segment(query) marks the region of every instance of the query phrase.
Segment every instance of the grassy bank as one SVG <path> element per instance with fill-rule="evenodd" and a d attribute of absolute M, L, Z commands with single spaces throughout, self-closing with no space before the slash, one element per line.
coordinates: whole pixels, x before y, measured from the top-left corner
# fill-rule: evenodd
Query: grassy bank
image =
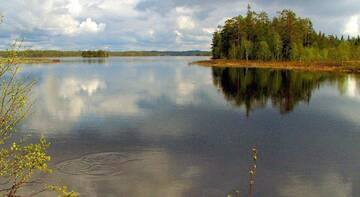
<path fill-rule="evenodd" d="M 19 59 L 15 59 L 14 62 L 10 62 L 13 64 L 44 64 L 57 63 L 61 61 L 57 59 L 39 58 L 17 58 Z M 3 64 L 10 63 L 8 59 L 4 58 L 0 58 L 0 64 Z"/>
<path fill-rule="evenodd" d="M 283 69 L 293 70 L 316 71 L 335 72 L 354 73 L 360 73 L 360 61 L 348 61 L 341 63 L 336 62 L 332 61 L 317 61 L 311 62 L 289 61 L 285 61 L 281 62 L 277 61 L 254 61 L 232 60 L 205 60 L 203 61 L 198 61 L 191 63 L 196 65 L 212 67 L 237 67 L 242 68 L 246 67 L 253 68 L 260 68 Z"/>

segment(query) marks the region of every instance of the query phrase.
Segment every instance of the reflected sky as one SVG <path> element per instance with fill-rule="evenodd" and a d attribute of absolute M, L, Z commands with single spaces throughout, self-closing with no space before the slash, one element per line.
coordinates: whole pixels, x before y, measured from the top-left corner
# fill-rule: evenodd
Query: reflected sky
<path fill-rule="evenodd" d="M 192 61 L 205 58 L 197 57 L 138 57 L 132 58 L 111 58 L 105 61 L 85 61 L 74 58 L 66 58 L 62 63 L 53 65 L 25 65 L 23 73 L 32 75 L 38 82 L 34 90 L 35 105 L 33 112 L 22 126 L 23 131 L 34 135 L 43 134 L 52 142 L 51 153 L 54 159 L 52 165 L 55 169 L 55 174 L 43 178 L 53 182 L 60 182 L 87 196 L 224 196 L 234 189 L 240 189 L 245 193 L 247 186 L 247 170 L 250 164 L 250 148 L 255 144 L 259 150 L 258 174 L 256 179 L 255 196 L 356 196 L 360 195 L 360 114 L 360 77 L 355 75 L 313 74 L 287 71 L 253 70 L 245 75 L 238 75 L 245 70 L 237 69 L 230 72 L 219 69 L 214 73 L 214 69 L 187 65 Z M 287 97 L 292 99 L 292 108 L 282 106 Z M 280 76 L 286 76 L 279 80 L 268 76 Z M 293 86 L 289 81 L 299 82 Z M 247 85 L 242 86 L 244 77 Z"/>

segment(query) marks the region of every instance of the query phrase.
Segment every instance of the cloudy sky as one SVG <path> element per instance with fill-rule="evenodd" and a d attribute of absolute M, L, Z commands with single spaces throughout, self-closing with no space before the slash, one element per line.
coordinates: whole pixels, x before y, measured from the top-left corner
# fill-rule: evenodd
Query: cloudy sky
<path fill-rule="evenodd" d="M 4 20 L 0 27 L 0 49 L 6 49 L 12 39 L 24 39 L 24 45 L 36 49 L 54 49 L 73 50 L 96 49 L 121 50 L 191 50 L 196 49 L 209 50 L 212 32 L 217 25 L 221 24 L 228 18 L 236 15 L 245 13 L 248 0 L 10 0 L 0 0 L 0 13 L 4 16 Z M 279 10 L 286 8 L 294 9 L 299 15 L 308 17 L 313 20 L 315 28 L 330 34 L 358 35 L 360 31 L 360 0 L 253 0 L 252 5 L 256 11 L 265 10 L 272 16 Z"/>

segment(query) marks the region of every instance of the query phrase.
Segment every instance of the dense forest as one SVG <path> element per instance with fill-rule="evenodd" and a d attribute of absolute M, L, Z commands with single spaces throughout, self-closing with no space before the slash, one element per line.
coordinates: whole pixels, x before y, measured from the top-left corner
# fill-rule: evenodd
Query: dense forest
<path fill-rule="evenodd" d="M 109 55 L 112 56 L 210 56 L 212 52 L 204 51 L 192 50 L 194 51 L 108 51 Z M 48 50 L 22 50 L 24 51 L 19 51 L 18 54 L 21 57 L 35 57 L 39 58 L 44 57 L 81 57 L 83 52 L 84 51 L 68 51 Z M 0 51 L 0 57 L 5 57 L 9 56 L 9 51 Z"/>
<path fill-rule="evenodd" d="M 331 60 L 339 61 L 356 60 L 360 60 L 360 37 L 338 37 L 335 35 L 326 35 L 321 32 L 316 32 L 313 27 L 311 20 L 307 18 L 300 18 L 292 10 L 284 10 L 278 13 L 276 17 L 270 19 L 267 13 L 263 12 L 257 13 L 251 10 L 249 5 L 246 16 L 238 16 L 227 20 L 223 26 L 219 26 L 218 30 L 213 34 L 212 47 L 212 53 L 213 59 L 259 60 L 296 61 Z"/>

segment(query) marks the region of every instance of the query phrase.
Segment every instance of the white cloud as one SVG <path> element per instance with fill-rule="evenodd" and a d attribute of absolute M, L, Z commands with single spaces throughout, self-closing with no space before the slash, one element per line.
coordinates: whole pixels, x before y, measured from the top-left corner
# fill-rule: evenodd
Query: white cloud
<path fill-rule="evenodd" d="M 88 32 L 95 33 L 100 32 L 104 30 L 106 25 L 104 23 L 100 23 L 98 24 L 91 19 L 92 18 L 87 18 L 86 20 L 82 22 L 79 26 L 79 32 Z"/>
<path fill-rule="evenodd" d="M 176 42 L 179 43 L 180 43 L 183 37 L 182 33 L 177 30 L 174 31 L 174 32 L 176 36 Z"/>
<path fill-rule="evenodd" d="M 347 34 L 352 35 L 350 36 L 355 36 L 360 35 L 360 27 L 359 23 L 360 23 L 359 17 L 360 19 L 359 15 L 355 15 L 351 17 L 350 17 L 349 21 L 346 23 L 344 33 Z"/>
<path fill-rule="evenodd" d="M 109 50 L 119 50 L 113 47 L 120 47 L 124 50 L 173 50 L 202 49 L 206 50 L 209 46 L 210 37 L 205 41 L 205 35 L 209 34 L 200 30 L 204 24 L 198 20 L 197 15 L 201 9 L 196 6 L 192 7 L 186 6 L 175 6 L 169 9 L 163 14 L 155 10 L 141 10 L 137 7 L 144 0 L 48 0 L 44 2 L 39 0 L 30 0 L 26 1 L 16 0 L 6 2 L 0 6 L 8 10 L 20 10 L 21 14 L 13 13 L 5 13 L 5 18 L 8 22 L 3 25 L 7 31 L 2 31 L 2 35 L 15 35 L 25 39 L 32 38 L 31 42 L 33 47 L 45 49 L 90 49 L 108 46 Z M 5 47 L 4 42 L 7 39 L 2 38 L 0 41 L 0 47 Z M 96 34 L 103 39 L 93 39 Z M 200 31 L 195 27 L 199 25 Z M 208 27 L 212 25 L 205 25 Z"/>
<path fill-rule="evenodd" d="M 37 28 L 43 29 L 53 34 L 64 34 L 69 35 L 76 34 L 78 31 L 79 22 L 69 15 L 60 15 L 56 17 L 55 17 L 51 20 L 41 21 Z"/>
<path fill-rule="evenodd" d="M 215 32 L 215 28 L 203 28 L 203 30 L 202 28 L 203 32 L 210 34 L 213 34 Z"/>
<path fill-rule="evenodd" d="M 80 4 L 78 0 L 70 0 L 68 5 L 66 7 L 68 10 L 70 14 L 77 16 L 81 13 L 82 9 L 82 5 Z"/>
<path fill-rule="evenodd" d="M 196 49 L 209 50 L 210 46 L 212 29 L 223 23 L 225 19 L 240 14 L 245 14 L 247 2 L 235 0 L 220 1 L 210 0 L 203 1 L 197 0 L 190 1 L 180 0 L 45 0 L 13 0 L 1 2 L 0 11 L 5 17 L 5 21 L 1 26 L 0 48 L 4 48 L 14 34 L 31 42 L 38 48 L 69 49 L 81 49 L 98 48 L 106 45 L 111 50 L 188 50 Z M 267 2 L 254 2 L 253 6 L 256 11 L 265 10 L 272 16 L 285 7 L 294 10 L 302 16 L 311 18 L 316 29 L 329 34 L 340 34 L 345 33 L 351 35 L 359 34 L 359 24 L 360 16 L 358 11 L 360 7 L 356 0 L 338 1 L 332 0 L 326 10 L 321 7 L 323 3 L 319 0 L 309 1 L 294 1 L 272 0 Z M 338 24 L 344 24 L 343 28 L 339 28 Z M 102 39 L 94 39 L 94 35 L 98 36 Z M 174 35 L 174 31 L 179 32 Z"/>
<path fill-rule="evenodd" d="M 177 19 L 177 24 L 179 29 L 190 30 L 194 28 L 195 28 L 195 23 L 193 19 L 189 16 L 179 16 Z"/>
<path fill-rule="evenodd" d="M 112 14 L 114 15 L 112 16 L 120 17 L 118 16 L 125 17 L 135 17 L 139 15 L 140 13 L 136 10 L 136 6 L 139 1 L 140 0 L 101 0 L 100 3 L 98 3 L 97 7 L 103 10 L 101 11 Z"/>
<path fill-rule="evenodd" d="M 193 14 L 195 12 L 194 10 L 187 7 L 176 7 L 175 10 L 178 14 L 189 15 Z"/>
<path fill-rule="evenodd" d="M 148 34 L 150 37 L 154 37 L 155 31 L 152 29 L 151 28 L 148 32 Z"/>
<path fill-rule="evenodd" d="M 57 35 L 72 36 L 81 34 L 102 32 L 105 28 L 105 23 L 96 23 L 87 11 L 88 8 L 85 4 L 78 0 L 50 0 L 46 1 L 30 0 L 24 2 L 19 0 L 8 2 L 3 6 L 9 10 L 21 10 L 16 13 L 5 13 L 5 17 L 8 22 L 3 25 L 8 25 L 11 30 L 10 35 L 14 32 L 21 33 L 32 34 L 32 37 L 39 33 L 42 35 Z"/>
<path fill-rule="evenodd" d="M 80 22 L 74 19 L 72 16 L 68 15 L 61 15 L 53 19 L 49 24 L 46 20 L 43 25 L 43 29 L 47 30 L 54 34 L 60 34 L 72 36 L 80 34 L 95 33 L 103 32 L 106 26 L 104 23 L 97 23 L 90 18 L 88 18 L 84 21 Z"/>

